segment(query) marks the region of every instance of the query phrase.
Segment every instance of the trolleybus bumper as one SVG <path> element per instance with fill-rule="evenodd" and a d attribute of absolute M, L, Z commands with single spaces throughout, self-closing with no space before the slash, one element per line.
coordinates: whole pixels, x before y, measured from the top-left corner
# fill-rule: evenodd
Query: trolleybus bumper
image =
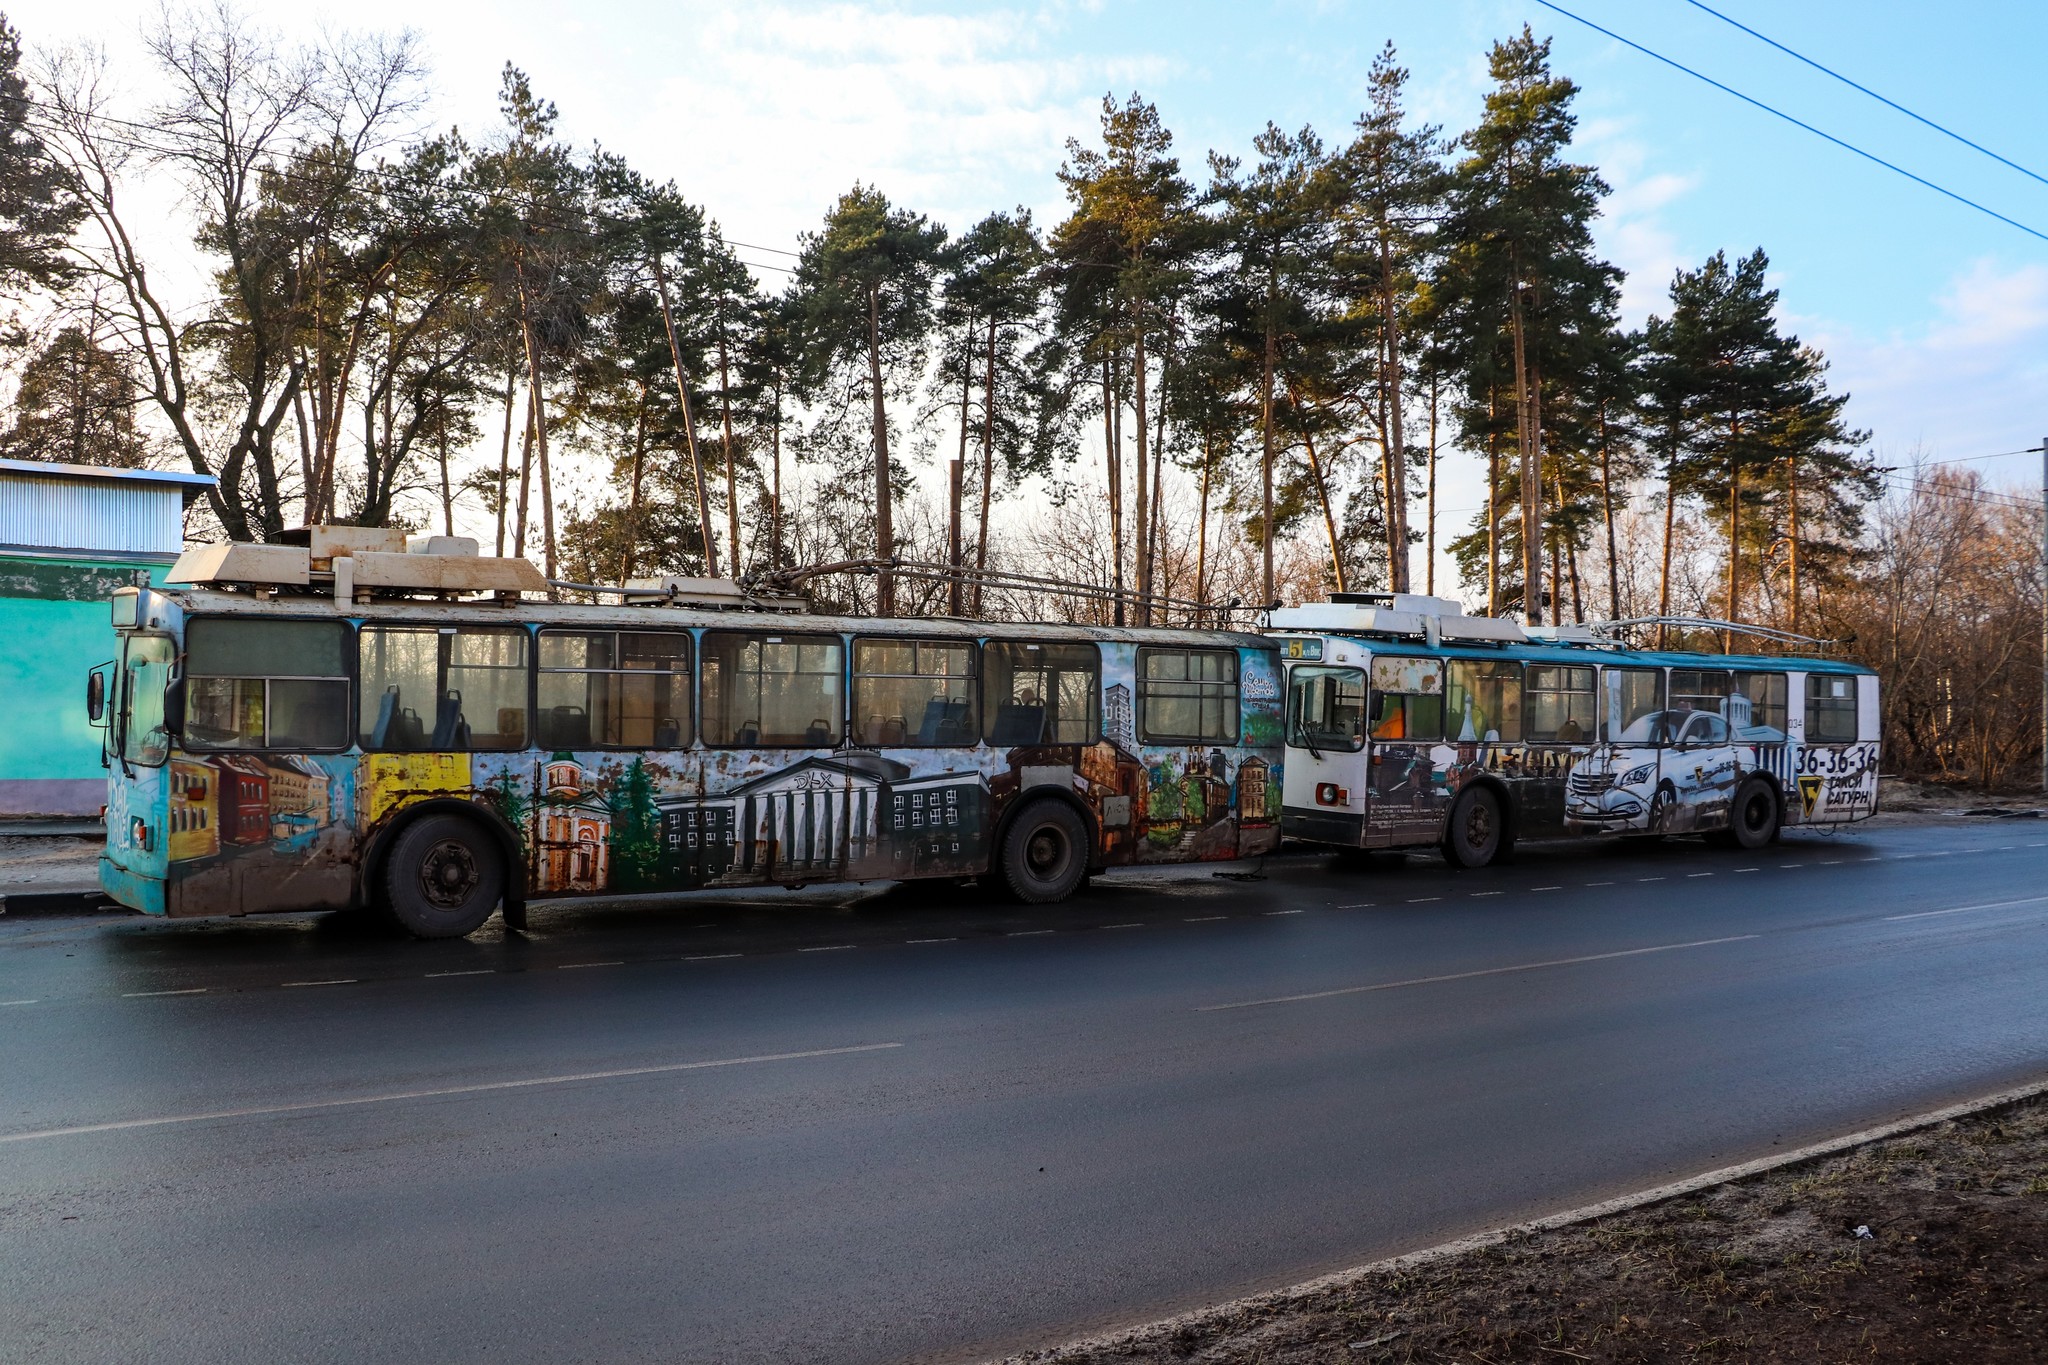
<path fill-rule="evenodd" d="M 148 914 L 162 916 L 167 913 L 166 890 L 168 885 L 164 880 L 140 875 L 121 867 L 103 855 L 98 862 L 100 886 L 109 896 L 124 906 Z"/>
<path fill-rule="evenodd" d="M 1363 842 L 1364 816 L 1360 814 L 1282 807 L 1281 830 L 1283 836 L 1312 842 L 1350 847 L 1361 847 Z"/>

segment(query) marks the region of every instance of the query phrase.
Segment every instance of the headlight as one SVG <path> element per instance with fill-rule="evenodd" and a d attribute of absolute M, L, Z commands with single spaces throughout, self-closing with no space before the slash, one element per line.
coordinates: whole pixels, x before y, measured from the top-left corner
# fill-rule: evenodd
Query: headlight
<path fill-rule="evenodd" d="M 1631 769 L 1618 780 L 1621 786 L 1632 786 L 1640 784 L 1649 780 L 1654 770 L 1655 764 L 1644 764 Z"/>

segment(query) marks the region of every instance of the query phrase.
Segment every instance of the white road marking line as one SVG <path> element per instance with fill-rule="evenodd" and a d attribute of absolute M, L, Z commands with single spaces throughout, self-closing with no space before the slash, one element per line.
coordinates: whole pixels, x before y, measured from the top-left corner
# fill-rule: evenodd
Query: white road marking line
<path fill-rule="evenodd" d="M 464 970 L 439 972 L 425 974 L 425 979 L 447 978 L 486 974 L 495 974 L 495 969 L 468 969 Z"/>
<path fill-rule="evenodd" d="M 1523 972 L 1759 939 L 1760 933 L 1662 945 L 1525 964 L 1342 988 L 1254 1000 L 1196 1007 L 1194 1012 L 1218 1012 L 1285 1003 L 1292 1003 Z"/>
<path fill-rule="evenodd" d="M 1055 931 L 1048 929 L 1039 929 L 1041 930 L 1019 931 L 1008 931 L 1005 936 L 1031 936 L 1050 935 Z"/>
<path fill-rule="evenodd" d="M 1504 893 L 1496 890 L 1494 891 L 1485 891 L 1469 893 L 1471 897 L 1478 897 L 1497 896 Z"/>
<path fill-rule="evenodd" d="M 1441 900 L 1441 897 L 1433 896 L 1428 897 L 1410 898 L 1408 903 L 1418 903 L 1433 902 Z"/>
<path fill-rule="evenodd" d="M 2048 841 L 2041 841 L 2039 842 L 2028 842 L 2025 847 L 2036 848 L 2048 846 Z"/>
<path fill-rule="evenodd" d="M 1594 881 L 1583 884 L 1588 887 L 1594 887 L 1611 886 L 1615 884 L 1613 881 Z"/>
<path fill-rule="evenodd" d="M 906 940 L 906 943 L 915 944 L 923 944 L 958 941 L 957 936 L 921 938 Z"/>
<path fill-rule="evenodd" d="M 1893 855 L 1893 860 L 1910 860 L 1918 857 L 1921 855 L 1914 853 L 1901 854 Z"/>
<path fill-rule="evenodd" d="M 1713 872 L 1702 872 L 1704 873 L 1686 874 L 1688 879 L 1692 879 L 1715 876 Z"/>
<path fill-rule="evenodd" d="M 188 988 L 184 989 L 130 992 L 123 993 L 121 998 L 141 998 L 189 995 L 206 993 L 209 988 Z"/>
<path fill-rule="evenodd" d="M 1839 865 L 1846 860 L 1836 859 L 1834 860 L 1822 860 L 1820 865 L 1824 866 L 1835 865 Z"/>
<path fill-rule="evenodd" d="M 1731 870 L 1736 873 L 1746 873 L 1755 872 L 1760 869 L 1756 867 L 1745 867 Z"/>
<path fill-rule="evenodd" d="M 1996 846 L 1990 851 L 2009 851 L 2017 848 L 2019 845 L 2004 845 L 2000 846 Z"/>
<path fill-rule="evenodd" d="M 798 952 L 815 952 L 849 950 L 853 949 L 856 945 L 850 944 L 842 944 L 838 945 L 824 945 L 805 947 L 799 947 Z"/>
<path fill-rule="evenodd" d="M 864 1053 L 901 1048 L 902 1042 L 883 1043 L 566 1074 L 326 1100 L 96 1123 L 0 1135 L 0 1143 L 23 1142 L 50 1138 L 236 1118 L 260 1117 L 410 1100 L 436 1098 L 602 1080 L 617 1079 L 783 1061 Z"/>
<path fill-rule="evenodd" d="M 569 963 L 556 965 L 556 970 L 564 970 L 616 966 L 625 964 L 621 961 L 601 961 Z"/>
<path fill-rule="evenodd" d="M 1196 923 L 1220 921 L 1228 917 L 1221 915 L 1211 915 L 1213 916 L 1193 917 L 1186 918 L 1184 922 Z M 1358 907 L 1339 907 L 1342 908 L 1360 908 Z"/>
<path fill-rule="evenodd" d="M 313 986 L 319 986 L 335 984 L 354 984 L 360 981 L 356 978 L 340 978 L 336 979 L 287 981 L 280 983 L 281 986 L 290 987 Z"/>
<path fill-rule="evenodd" d="M 1952 850 L 1942 850 L 1927 853 L 1923 856 L 1932 857 L 1951 856 Z M 1982 851 L 1977 849 L 1962 850 L 1968 852 Z"/>
<path fill-rule="evenodd" d="M 1127 923 L 1113 924 L 1101 926 L 1104 929 L 1125 929 L 1145 927 L 1143 923 L 1139 922 L 1131 922 Z"/>
<path fill-rule="evenodd" d="M 1272 916 L 1295 915 L 1303 913 L 1301 909 L 1285 909 L 1266 912 L 1261 913 L 1266 916 Z"/>
<path fill-rule="evenodd" d="M 737 952 L 726 953 L 686 956 L 683 961 L 701 961 L 720 960 L 740 957 L 744 955 Z"/>
<path fill-rule="evenodd" d="M 1353 908 L 1371 908 L 1377 903 L 1353 903 L 1336 906 L 1336 908 L 1348 909 Z M 1212 918 L 1222 918 L 1220 915 Z"/>
<path fill-rule="evenodd" d="M 1912 913 L 1885 917 L 1886 922 L 1942 916 L 1973 911 L 2004 908 L 2041 903 L 2048 900 L 2048 895 L 2012 900 L 1955 907 L 1940 910 Z"/>
<path fill-rule="evenodd" d="M 1533 891 L 1545 891 L 1562 889 L 1562 885 L 1547 885 L 1529 888 Z"/>
<path fill-rule="evenodd" d="M 1777 866 L 1782 870 L 1801 868 L 1805 865 L 1802 863 L 1784 863 Z"/>
<path fill-rule="evenodd" d="M 30 1005 L 41 1001 L 37 998 L 27 998 L 23 999 L 19 999 L 0 1001 L 0 1007 L 22 1005 Z"/>
<path fill-rule="evenodd" d="M 1656 882 L 1668 879 L 1664 876 L 1655 876 L 1653 877 L 1643 877 L 1635 879 L 1640 883 Z"/>

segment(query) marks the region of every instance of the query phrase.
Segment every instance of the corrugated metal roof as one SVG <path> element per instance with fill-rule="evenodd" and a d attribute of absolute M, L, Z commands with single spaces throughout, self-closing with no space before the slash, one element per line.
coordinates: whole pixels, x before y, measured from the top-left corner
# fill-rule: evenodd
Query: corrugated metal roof
<path fill-rule="evenodd" d="M 188 498 L 213 481 L 207 476 L 143 470 L 120 470 L 16 460 L 0 460 L 0 546 L 41 553 L 80 552 L 175 558 L 183 548 L 183 511 Z"/>

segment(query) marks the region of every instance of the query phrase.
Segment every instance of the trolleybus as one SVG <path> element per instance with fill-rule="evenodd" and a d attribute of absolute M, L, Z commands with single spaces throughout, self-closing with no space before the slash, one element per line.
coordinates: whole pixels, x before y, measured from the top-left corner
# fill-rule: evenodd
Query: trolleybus
<path fill-rule="evenodd" d="M 1869 669 L 1828 659 L 1645 651 L 1625 648 L 1587 628 L 1525 629 L 1508 620 L 1466 617 L 1455 602 L 1425 596 L 1362 594 L 1270 613 L 1270 629 L 1289 673 L 1281 827 L 1288 837 L 1347 848 L 1440 847 L 1453 864 L 1480 867 L 1505 853 L 1519 837 L 1633 834 L 1699 834 L 1749 849 L 1773 841 L 1786 825 L 1842 825 L 1876 813 L 1880 746 L 1878 679 Z"/>
<path fill-rule="evenodd" d="M 528 562 L 476 557 L 473 542 L 407 545 L 380 531 L 312 528 L 297 546 L 212 546 L 188 553 L 160 587 L 123 588 L 112 601 L 120 655 L 88 688 L 111 768 L 102 885 L 125 906 L 169 917 L 374 905 L 420 937 L 467 935 L 499 908 L 516 926 L 532 901 L 765 885 L 982 876 L 1027 903 L 1060 900 L 1104 867 L 1255 856 L 1278 845 L 1282 679 L 1274 642 L 1250 633 L 829 617 L 724 584 L 674 579 L 617 606 L 558 603 Z"/>

